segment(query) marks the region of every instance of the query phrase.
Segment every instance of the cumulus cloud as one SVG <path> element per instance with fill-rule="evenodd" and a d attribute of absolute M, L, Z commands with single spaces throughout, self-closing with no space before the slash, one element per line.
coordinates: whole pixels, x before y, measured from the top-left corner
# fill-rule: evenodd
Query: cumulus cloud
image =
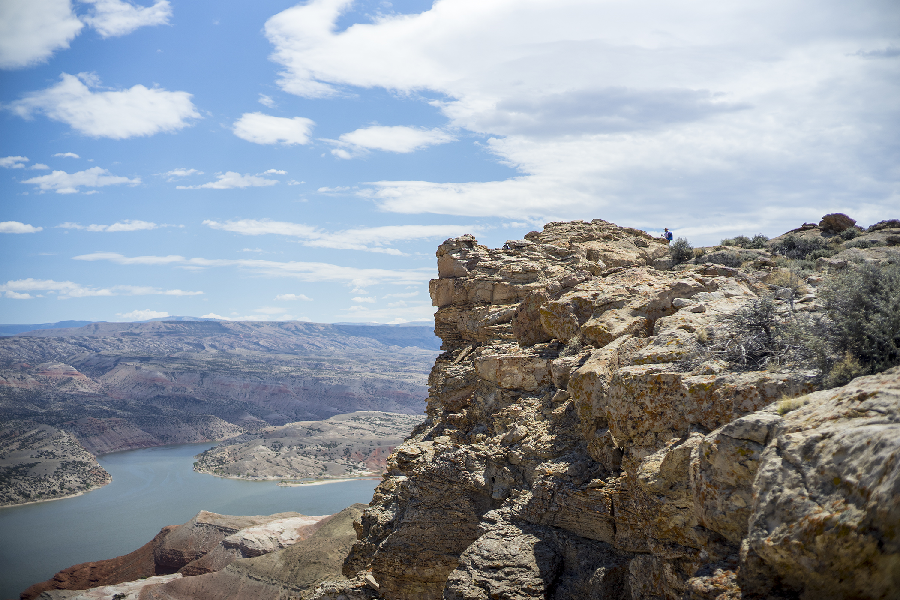
<path fill-rule="evenodd" d="M 19 222 L 15 221 L 7 221 L 5 222 L 0 222 L 0 233 L 24 234 L 25 233 L 34 233 L 42 231 L 43 227 L 37 227 Z"/>
<path fill-rule="evenodd" d="M 126 313 L 116 313 L 118 317 L 125 321 L 145 321 L 156 318 L 163 318 L 171 316 L 168 312 L 162 311 L 158 311 L 147 309 L 142 310 L 136 310 Z"/>
<path fill-rule="evenodd" d="M 52 156 L 57 157 L 75 158 L 77 159 L 81 157 L 78 154 L 70 152 L 66 152 L 64 153 L 56 153 Z"/>
<path fill-rule="evenodd" d="M 385 246 L 395 242 L 422 239 L 446 238 L 479 231 L 480 227 L 469 225 L 400 225 L 350 229 L 334 232 L 327 232 L 315 227 L 303 224 L 266 220 L 243 219 L 223 222 L 204 220 L 203 224 L 215 229 L 247 235 L 259 235 L 274 234 L 301 238 L 301 243 L 308 246 L 341 249 L 351 249 L 394 254 L 402 254 L 399 250 Z"/>
<path fill-rule="evenodd" d="M 30 166 L 29 169 L 34 170 L 48 170 L 51 168 L 47 165 L 42 163 L 34 163 L 36 164 Z"/>
<path fill-rule="evenodd" d="M 0 68 L 8 69 L 24 67 L 46 60 L 58 49 L 67 48 L 70 42 L 82 29 L 85 25 L 73 14 L 70 0 L 4 0 L 0 5 Z"/>
<path fill-rule="evenodd" d="M 352 301 L 358 303 L 375 303 L 376 299 L 373 297 L 354 297 L 353 296 Z"/>
<path fill-rule="evenodd" d="M 178 185 L 175 189 L 226 189 L 269 186 L 277 184 L 278 180 L 267 179 L 253 175 L 241 175 L 240 173 L 228 171 L 229 172 L 217 174 L 217 180 L 200 185 L 190 186 Z"/>
<path fill-rule="evenodd" d="M 283 170 L 269 169 L 265 171 L 264 170 L 263 174 L 274 174 L 283 175 L 287 174 L 287 172 Z"/>
<path fill-rule="evenodd" d="M 138 220 L 124 220 L 110 225 L 94 224 L 84 226 L 77 223 L 67 222 L 58 225 L 57 228 L 86 230 L 92 232 L 127 232 L 143 230 L 151 230 L 161 227 L 155 223 Z"/>
<path fill-rule="evenodd" d="M 427 282 L 434 274 L 434 268 L 405 269 L 399 270 L 349 267 L 326 263 L 293 261 L 285 262 L 250 259 L 227 259 L 187 258 L 180 256 L 147 256 L 129 257 L 118 253 L 106 252 L 98 252 L 73 257 L 74 260 L 93 261 L 106 261 L 123 265 L 156 265 L 167 264 L 183 268 L 216 268 L 233 267 L 264 276 L 293 278 L 301 281 L 318 282 L 328 281 L 346 283 L 357 287 L 376 284 L 412 285 Z"/>
<path fill-rule="evenodd" d="M 305 301 L 312 301 L 312 299 L 307 296 L 303 294 L 296 294 L 290 293 L 288 294 L 280 294 L 275 297 L 275 300 L 280 301 L 294 301 L 298 300 Z"/>
<path fill-rule="evenodd" d="M 189 120 L 201 117 L 191 101 L 191 94 L 180 91 L 171 92 L 161 88 L 148 88 L 139 84 L 125 90 L 115 91 L 92 91 L 88 85 L 96 86 L 98 82 L 94 74 L 80 74 L 81 78 L 63 72 L 59 83 L 49 88 L 28 94 L 6 106 L 21 118 L 30 119 L 37 113 L 42 113 L 54 120 L 68 124 L 76 130 L 88 136 L 121 139 L 175 131 L 189 125 Z"/>
<path fill-rule="evenodd" d="M 0 167 L 9 168 L 25 168 L 25 163 L 29 161 L 28 157 L 20 156 L 7 156 L 9 157 L 0 158 Z"/>
<path fill-rule="evenodd" d="M 348 159 L 365 153 L 369 150 L 378 150 L 399 153 L 409 153 L 429 146 L 456 141 L 456 137 L 438 128 L 428 129 L 403 126 L 371 126 L 341 135 L 338 140 L 327 140 L 339 146 L 332 150 L 332 154 L 341 158 Z"/>
<path fill-rule="evenodd" d="M 136 295 L 156 295 L 187 296 L 202 295 L 203 291 L 186 291 L 178 289 L 167 290 L 146 286 L 119 285 L 103 288 L 82 285 L 69 281 L 44 280 L 29 278 L 18 280 L 12 280 L 0 285 L 0 292 L 4 292 L 9 297 L 15 297 L 8 294 L 24 294 L 38 292 L 57 295 L 60 299 L 82 297 Z"/>
<path fill-rule="evenodd" d="M 92 188 L 123 184 L 137 185 L 141 183 L 141 178 L 130 179 L 126 177 L 115 176 L 105 169 L 94 167 L 88 170 L 72 173 L 68 173 L 64 171 L 54 171 L 50 174 L 31 178 L 22 182 L 37 185 L 42 191 L 55 191 L 61 194 L 77 193 L 81 187 L 92 187 Z"/>
<path fill-rule="evenodd" d="M 233 125 L 233 133 L 240 138 L 258 144 L 279 144 L 288 145 L 309 143 L 314 121 L 303 117 L 288 118 L 272 116 L 256 112 L 243 114 Z"/>
<path fill-rule="evenodd" d="M 148 7 L 138 6 L 119 0 L 79 0 L 83 3 L 93 5 L 91 13 L 83 17 L 83 21 L 97 30 L 103 38 L 113 37 L 125 35 L 140 27 L 167 24 L 172 12 L 171 6 L 167 0 L 160 0 Z"/>
<path fill-rule="evenodd" d="M 900 10 L 896 3 L 864 0 L 863 8 L 834 0 L 739 0 L 726 5 L 700 0 L 678 5 L 660 0 L 614 3 L 577 0 L 520 3 L 441 0 L 422 13 L 387 16 L 348 27 L 336 26 L 352 0 L 312 0 L 274 15 L 264 29 L 274 48 L 272 59 L 282 66 L 278 82 L 284 91 L 306 97 L 342 95 L 347 86 L 385 89 L 440 98 L 431 102 L 448 120 L 448 125 L 489 137 L 484 149 L 518 172 L 503 181 L 381 181 L 357 192 L 389 211 L 498 216 L 519 220 L 598 216 L 650 227 L 663 219 L 685 228 L 702 219 L 712 228 L 740 221 L 753 230 L 766 219 L 794 219 L 794 212 L 779 211 L 786 197 L 802 212 L 849 205 L 886 212 L 896 204 L 899 116 L 893 98 L 900 96 L 900 81 L 884 68 L 896 58 L 896 25 Z M 356 146 L 348 142 L 334 153 L 351 157 Z"/>

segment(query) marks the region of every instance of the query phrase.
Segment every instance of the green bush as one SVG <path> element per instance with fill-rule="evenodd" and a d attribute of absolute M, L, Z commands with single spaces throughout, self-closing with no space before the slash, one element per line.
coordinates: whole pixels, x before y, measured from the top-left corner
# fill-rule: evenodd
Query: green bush
<path fill-rule="evenodd" d="M 869 264 L 861 265 L 835 275 L 824 283 L 818 295 L 824 302 L 825 316 L 807 326 L 807 346 L 812 352 L 823 374 L 825 387 L 841 386 L 857 375 L 877 373 L 900 364 L 900 263 Z"/>
<path fill-rule="evenodd" d="M 821 238 L 810 238 L 788 235 L 771 246 L 772 253 L 781 255 L 789 259 L 798 260 L 814 259 L 822 257 L 834 256 L 835 250 L 828 248 L 827 242 Z"/>
<path fill-rule="evenodd" d="M 770 241 L 768 237 L 760 233 L 755 235 L 751 238 L 744 236 L 736 236 L 735 238 L 725 239 L 722 240 L 720 245 L 727 246 L 736 246 L 747 249 L 765 249 L 768 241 Z"/>
<path fill-rule="evenodd" d="M 674 242 L 670 244 L 669 248 L 670 256 L 674 265 L 682 264 L 690 260 L 694 257 L 694 253 L 693 246 L 689 243 L 687 239 L 679 237 Z"/>

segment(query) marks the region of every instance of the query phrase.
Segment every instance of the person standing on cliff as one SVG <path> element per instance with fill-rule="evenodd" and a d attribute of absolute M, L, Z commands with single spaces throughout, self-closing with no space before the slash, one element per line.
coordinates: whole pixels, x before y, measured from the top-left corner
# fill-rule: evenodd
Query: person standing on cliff
<path fill-rule="evenodd" d="M 666 227 L 665 229 L 664 227 L 664 232 L 663 236 L 667 243 L 671 243 L 673 236 L 672 232 Z"/>

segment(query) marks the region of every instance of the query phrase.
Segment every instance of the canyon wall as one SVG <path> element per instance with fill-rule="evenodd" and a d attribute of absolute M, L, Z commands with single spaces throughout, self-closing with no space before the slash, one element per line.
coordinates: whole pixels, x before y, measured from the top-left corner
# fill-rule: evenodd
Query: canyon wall
<path fill-rule="evenodd" d="M 900 583 L 900 368 L 858 379 L 841 388 L 817 392 L 814 373 L 774 360 L 763 370 L 740 368 L 705 349 L 718 340 L 741 339 L 731 317 L 764 296 L 774 296 L 774 310 L 781 315 L 821 310 L 816 288 L 822 277 L 808 276 L 801 297 L 775 283 L 783 273 L 765 250 L 740 269 L 711 264 L 670 266 L 668 244 L 641 231 L 598 221 L 551 224 L 492 251 L 468 236 L 447 240 L 437 251 L 439 278 L 429 284 L 443 350 L 430 374 L 427 419 L 389 459 L 388 471 L 357 527 L 359 538 L 344 564 L 344 574 L 356 583 L 319 588 L 319 598 L 379 597 L 398 600 L 568 598 L 898 598 Z"/>

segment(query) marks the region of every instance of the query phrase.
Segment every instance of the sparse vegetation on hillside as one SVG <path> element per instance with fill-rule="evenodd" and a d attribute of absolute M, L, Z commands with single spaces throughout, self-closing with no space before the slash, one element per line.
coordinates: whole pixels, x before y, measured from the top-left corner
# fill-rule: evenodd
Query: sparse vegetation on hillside
<path fill-rule="evenodd" d="M 694 257 L 694 252 L 693 247 L 686 238 L 679 237 L 669 247 L 670 256 L 673 264 L 676 265 L 688 262 L 690 260 Z"/>
<path fill-rule="evenodd" d="M 763 234 L 755 234 L 752 238 L 741 235 L 734 238 L 728 238 L 721 240 L 720 245 L 725 246 L 735 246 L 747 249 L 765 249 L 769 238 Z"/>
<path fill-rule="evenodd" d="M 841 386 L 857 376 L 881 372 L 900 363 L 900 263 L 862 264 L 832 276 L 822 287 L 820 295 L 824 301 L 825 315 L 805 325 L 806 346 L 815 358 L 818 368 L 822 371 L 826 387 Z"/>

